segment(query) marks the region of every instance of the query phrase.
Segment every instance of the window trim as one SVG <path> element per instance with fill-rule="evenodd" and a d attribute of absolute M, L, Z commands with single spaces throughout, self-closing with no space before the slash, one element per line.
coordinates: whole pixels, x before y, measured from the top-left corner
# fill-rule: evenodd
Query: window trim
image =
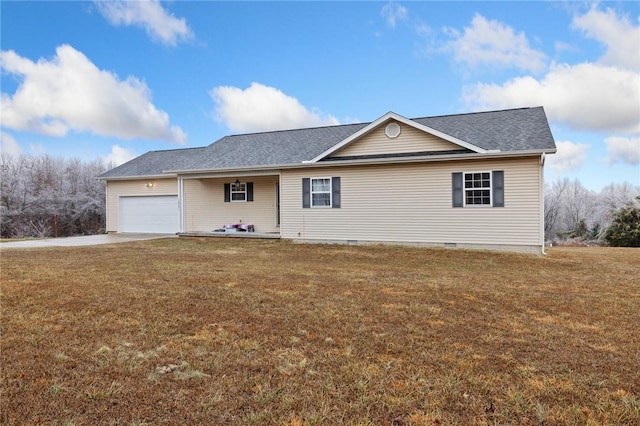
<path fill-rule="evenodd" d="M 310 208 L 333 208 L 333 181 L 332 177 L 328 177 L 310 177 L 309 184 L 309 196 Z M 329 187 L 328 191 L 313 191 L 313 180 L 329 180 Z M 313 197 L 314 193 L 317 194 L 329 194 L 329 205 L 314 205 L 314 201 Z"/>
<path fill-rule="evenodd" d="M 230 202 L 247 202 L 247 182 L 239 182 L 238 186 L 244 186 L 244 190 L 240 191 L 241 190 L 233 190 L 236 185 L 236 183 L 231 181 L 230 186 Z M 238 199 L 234 200 L 234 194 L 243 194 L 243 199 Z"/>
<path fill-rule="evenodd" d="M 468 171 L 470 172 L 463 171 L 462 175 L 463 207 L 476 208 L 486 208 L 493 207 L 493 171 L 489 170 L 484 170 L 482 171 Z M 467 204 L 467 191 L 479 190 L 477 188 L 466 188 L 465 185 L 467 175 L 479 174 L 483 174 L 485 173 L 489 175 L 489 204 Z M 485 188 L 480 188 L 480 190 L 485 190 Z"/>

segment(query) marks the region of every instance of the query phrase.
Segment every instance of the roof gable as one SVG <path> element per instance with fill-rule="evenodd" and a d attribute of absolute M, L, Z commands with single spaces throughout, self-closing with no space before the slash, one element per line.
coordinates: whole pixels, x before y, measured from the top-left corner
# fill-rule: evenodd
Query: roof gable
<path fill-rule="evenodd" d="M 446 150 L 451 150 L 456 147 L 478 153 L 486 153 L 487 150 L 433 128 L 427 125 L 404 117 L 393 112 L 389 112 L 373 122 L 372 122 L 322 153 L 307 162 L 314 163 L 331 156 L 339 151 L 356 142 L 375 131 L 385 127 L 390 123 L 395 122 L 401 125 L 412 128 L 445 141 L 452 145 Z"/>
<path fill-rule="evenodd" d="M 442 138 L 408 125 L 393 120 L 389 121 L 349 144 L 341 148 L 324 158 L 324 160 L 335 159 L 394 156 L 403 154 L 414 155 L 420 153 L 466 152 L 470 151 Z"/>

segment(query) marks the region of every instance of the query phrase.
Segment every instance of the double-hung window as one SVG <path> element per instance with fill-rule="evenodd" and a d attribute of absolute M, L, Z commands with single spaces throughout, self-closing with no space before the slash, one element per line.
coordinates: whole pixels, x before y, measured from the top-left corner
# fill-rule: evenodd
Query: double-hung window
<path fill-rule="evenodd" d="M 494 207 L 504 207 L 504 171 L 499 170 L 495 171 L 463 172 L 454 172 L 452 175 L 452 203 L 453 207 L 479 206 Z"/>
<path fill-rule="evenodd" d="M 254 198 L 253 193 L 253 182 L 240 182 L 238 179 L 236 182 L 230 183 L 224 183 L 224 203 L 233 202 L 252 202 Z"/>
<path fill-rule="evenodd" d="M 240 201 L 243 202 L 247 200 L 247 194 L 246 183 L 242 182 L 235 183 L 231 183 L 230 193 L 232 202 Z"/>
<path fill-rule="evenodd" d="M 331 178 L 311 178 L 311 207 L 331 207 L 332 203 L 331 202 Z"/>
<path fill-rule="evenodd" d="M 473 172 L 471 173 L 464 173 L 464 191 L 465 205 L 491 205 L 491 172 Z"/>
<path fill-rule="evenodd" d="M 302 204 L 303 208 L 341 208 L 341 190 L 340 177 L 320 177 L 318 178 L 302 178 Z"/>

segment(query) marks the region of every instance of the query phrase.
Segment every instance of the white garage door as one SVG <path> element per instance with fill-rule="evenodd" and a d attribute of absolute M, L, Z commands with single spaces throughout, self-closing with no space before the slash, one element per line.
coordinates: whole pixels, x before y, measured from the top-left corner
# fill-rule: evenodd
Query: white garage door
<path fill-rule="evenodd" d="M 178 196 L 143 196 L 139 197 L 120 197 L 119 232 L 154 233 L 174 233 L 179 232 L 179 223 L 178 200 Z"/>

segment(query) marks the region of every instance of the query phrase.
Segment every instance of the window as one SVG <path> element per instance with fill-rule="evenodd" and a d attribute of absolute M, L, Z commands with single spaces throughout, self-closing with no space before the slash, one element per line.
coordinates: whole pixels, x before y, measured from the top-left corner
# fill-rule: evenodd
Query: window
<path fill-rule="evenodd" d="M 475 172 L 473 173 L 464 173 L 464 183 L 465 205 L 491 205 L 491 172 Z"/>
<path fill-rule="evenodd" d="M 246 183 L 237 182 L 231 184 L 231 201 L 233 202 L 238 201 L 242 201 L 242 202 L 246 201 L 246 197 L 247 193 L 246 188 Z"/>
<path fill-rule="evenodd" d="M 312 178 L 311 181 L 311 207 L 331 207 L 331 178 Z"/>
<path fill-rule="evenodd" d="M 302 178 L 302 184 L 303 208 L 341 208 L 340 183 L 340 177 L 324 177 L 322 178 Z"/>
<path fill-rule="evenodd" d="M 253 202 L 253 182 L 241 182 L 237 179 L 235 183 L 224 183 L 224 202 Z"/>
<path fill-rule="evenodd" d="M 478 206 L 504 207 L 504 171 L 485 171 L 481 172 L 457 172 L 452 174 L 452 201 L 453 207 Z"/>

